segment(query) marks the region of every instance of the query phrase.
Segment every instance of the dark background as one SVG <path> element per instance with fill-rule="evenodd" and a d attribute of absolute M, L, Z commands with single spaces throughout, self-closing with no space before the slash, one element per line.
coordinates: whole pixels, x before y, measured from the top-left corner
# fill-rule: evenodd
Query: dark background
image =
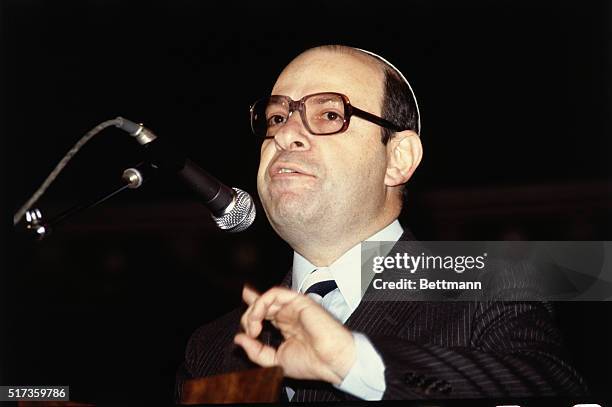
<path fill-rule="evenodd" d="M 172 402 L 174 375 L 192 330 L 239 304 L 241 286 L 246 280 L 263 289 L 279 281 L 290 268 L 292 251 L 270 229 L 261 207 L 255 225 L 243 234 L 227 235 L 215 230 L 205 209 L 172 179 L 158 178 L 136 191 L 127 191 L 59 226 L 46 241 L 36 242 L 10 228 L 10 219 L 66 152 L 85 132 L 100 122 L 121 115 L 142 123 L 189 152 L 192 159 L 227 183 L 256 194 L 255 179 L 260 147 L 248 128 L 248 105 L 269 92 L 280 69 L 304 48 L 327 43 L 342 43 L 372 50 L 392 61 L 411 81 L 422 108 L 424 159 L 412 181 L 402 221 L 420 240 L 612 240 L 611 152 L 611 8 L 608 2 L 454 2 L 359 3 L 348 1 L 217 3 L 198 1 L 138 2 L 104 0 L 71 2 L 2 1 L 2 171 L 5 184 L 2 194 L 7 230 L 2 248 L 2 326 L 0 370 L 2 385 L 70 385 L 73 399 L 103 402 L 122 400 Z M 48 219 L 93 195 L 112 190 L 124 169 L 142 160 L 140 147 L 121 132 L 110 128 L 86 145 L 37 204 Z M 570 356 L 596 395 L 609 394 L 611 358 L 610 303 L 560 303 L 559 324 L 566 335 Z"/>

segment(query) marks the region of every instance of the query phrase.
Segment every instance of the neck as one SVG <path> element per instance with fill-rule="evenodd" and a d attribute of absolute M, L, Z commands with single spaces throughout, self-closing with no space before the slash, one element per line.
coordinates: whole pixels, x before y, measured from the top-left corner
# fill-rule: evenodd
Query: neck
<path fill-rule="evenodd" d="M 323 230 L 311 231 L 307 233 L 300 233 L 293 237 L 285 239 L 291 246 L 294 250 L 313 264 L 318 267 L 325 267 L 329 266 L 354 246 L 370 237 L 390 224 L 398 217 L 396 216 L 386 216 L 375 220 L 366 225 L 350 225 L 346 224 Z"/>

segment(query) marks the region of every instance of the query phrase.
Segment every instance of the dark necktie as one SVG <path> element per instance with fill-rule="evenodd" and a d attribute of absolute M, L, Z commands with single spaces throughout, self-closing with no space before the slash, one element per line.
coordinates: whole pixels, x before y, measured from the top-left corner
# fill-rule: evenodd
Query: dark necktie
<path fill-rule="evenodd" d="M 314 284 L 309 287 L 305 292 L 306 295 L 313 293 L 323 298 L 330 292 L 337 288 L 337 283 L 333 280 L 327 280 L 325 281 L 321 281 Z"/>
<path fill-rule="evenodd" d="M 338 287 L 331 273 L 328 269 L 315 269 L 306 279 L 302 288 L 303 292 L 318 303 L 320 303 L 325 296 Z"/>

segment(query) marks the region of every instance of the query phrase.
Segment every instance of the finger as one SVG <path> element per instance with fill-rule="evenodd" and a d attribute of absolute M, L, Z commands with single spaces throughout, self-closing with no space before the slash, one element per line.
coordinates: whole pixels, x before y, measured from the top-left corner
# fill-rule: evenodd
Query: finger
<path fill-rule="evenodd" d="M 256 290 L 245 284 L 243 288 L 242 295 L 243 300 L 244 300 L 247 305 L 252 305 L 260 296 L 260 295 Z"/>
<path fill-rule="evenodd" d="M 284 338 L 296 337 L 301 340 L 312 341 L 312 335 L 320 336 L 322 331 L 325 338 L 327 329 L 333 329 L 339 324 L 338 320 L 320 305 L 307 296 L 301 295 L 292 302 L 278 311 L 274 319 L 275 325 L 281 332 Z"/>
<path fill-rule="evenodd" d="M 255 339 L 261 332 L 263 328 L 263 320 L 266 319 L 273 321 L 277 313 L 297 298 L 303 295 L 283 287 L 275 287 L 260 295 L 258 293 L 250 298 L 256 298 L 243 315 L 241 319 L 241 324 L 246 334 Z M 256 292 L 249 287 L 245 286 L 243 293 L 246 298 Z"/>
<path fill-rule="evenodd" d="M 259 297 L 253 304 L 252 310 L 250 314 L 250 318 L 255 319 L 272 319 L 275 313 L 289 301 L 285 300 L 286 293 L 276 289 L 271 289 Z M 286 297 L 290 299 L 294 297 L 298 293 L 292 292 Z"/>
<path fill-rule="evenodd" d="M 283 288 L 277 287 L 269 290 L 258 298 L 253 304 L 250 311 L 246 317 L 249 336 L 256 337 L 261 332 L 263 319 L 267 319 L 273 321 L 276 315 L 282 308 L 287 306 L 296 298 L 300 295 L 297 292 Z"/>
<path fill-rule="evenodd" d="M 245 332 L 250 333 L 249 322 L 249 316 L 252 311 L 253 307 L 253 303 L 261 296 L 256 290 L 245 284 L 243 288 L 242 295 L 243 299 L 248 306 L 246 311 L 243 314 L 240 321 L 242 327 Z"/>
<path fill-rule="evenodd" d="M 276 313 L 275 317 L 275 321 L 281 326 L 293 325 L 299 322 L 298 320 L 302 312 L 306 308 L 321 308 L 322 311 L 324 311 L 322 307 L 310 298 L 307 296 L 299 295 L 288 305 L 283 307 Z"/>
<path fill-rule="evenodd" d="M 240 324 L 244 332 L 246 332 L 248 328 L 248 316 L 252 308 L 253 307 L 248 307 L 246 311 L 242 314 L 240 321 Z"/>
<path fill-rule="evenodd" d="M 268 307 L 273 306 L 273 304 L 268 305 L 262 301 L 260 297 L 248 308 L 243 317 L 243 327 L 246 334 L 255 339 L 260 334 L 263 329 L 263 321 L 266 316 Z"/>
<path fill-rule="evenodd" d="M 274 287 L 263 294 L 255 301 L 252 312 L 251 317 L 258 319 L 270 319 L 281 309 L 289 304 L 301 295 L 297 292 L 283 287 Z"/>
<path fill-rule="evenodd" d="M 250 305 L 242 316 L 240 322 L 244 332 L 252 338 L 256 338 L 261 332 L 263 328 L 263 320 L 260 318 L 256 318 L 252 317 L 254 305 Z"/>
<path fill-rule="evenodd" d="M 257 340 L 252 338 L 245 334 L 240 333 L 235 336 L 234 342 L 243 348 L 250 360 L 263 367 L 269 367 L 276 364 L 276 350 L 273 348 L 264 344 Z"/>

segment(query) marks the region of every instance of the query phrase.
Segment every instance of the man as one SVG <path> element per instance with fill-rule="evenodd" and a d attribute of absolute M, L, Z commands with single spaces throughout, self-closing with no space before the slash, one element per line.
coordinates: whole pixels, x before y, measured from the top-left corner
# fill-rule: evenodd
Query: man
<path fill-rule="evenodd" d="M 358 49 L 339 46 L 323 46 L 306 51 L 293 60 L 280 75 L 270 96 L 252 105 L 252 130 L 263 139 L 258 177 L 258 191 L 267 216 L 275 231 L 295 250 L 292 270 L 281 285 L 260 294 L 245 286 L 242 297 L 247 305 L 195 331 L 188 345 L 184 364 L 178 372 L 177 390 L 185 378 L 219 374 L 251 367 L 281 365 L 287 378 L 282 395 L 293 401 L 322 401 L 355 399 L 378 400 L 382 399 L 488 397 L 571 394 L 579 394 L 584 390 L 580 379 L 562 358 L 558 332 L 552 327 L 547 309 L 537 303 L 366 302 L 362 300 L 360 286 L 360 243 L 366 240 L 413 240 L 397 221 L 402 205 L 402 191 L 422 159 L 417 102 L 402 74 L 380 57 Z"/>

